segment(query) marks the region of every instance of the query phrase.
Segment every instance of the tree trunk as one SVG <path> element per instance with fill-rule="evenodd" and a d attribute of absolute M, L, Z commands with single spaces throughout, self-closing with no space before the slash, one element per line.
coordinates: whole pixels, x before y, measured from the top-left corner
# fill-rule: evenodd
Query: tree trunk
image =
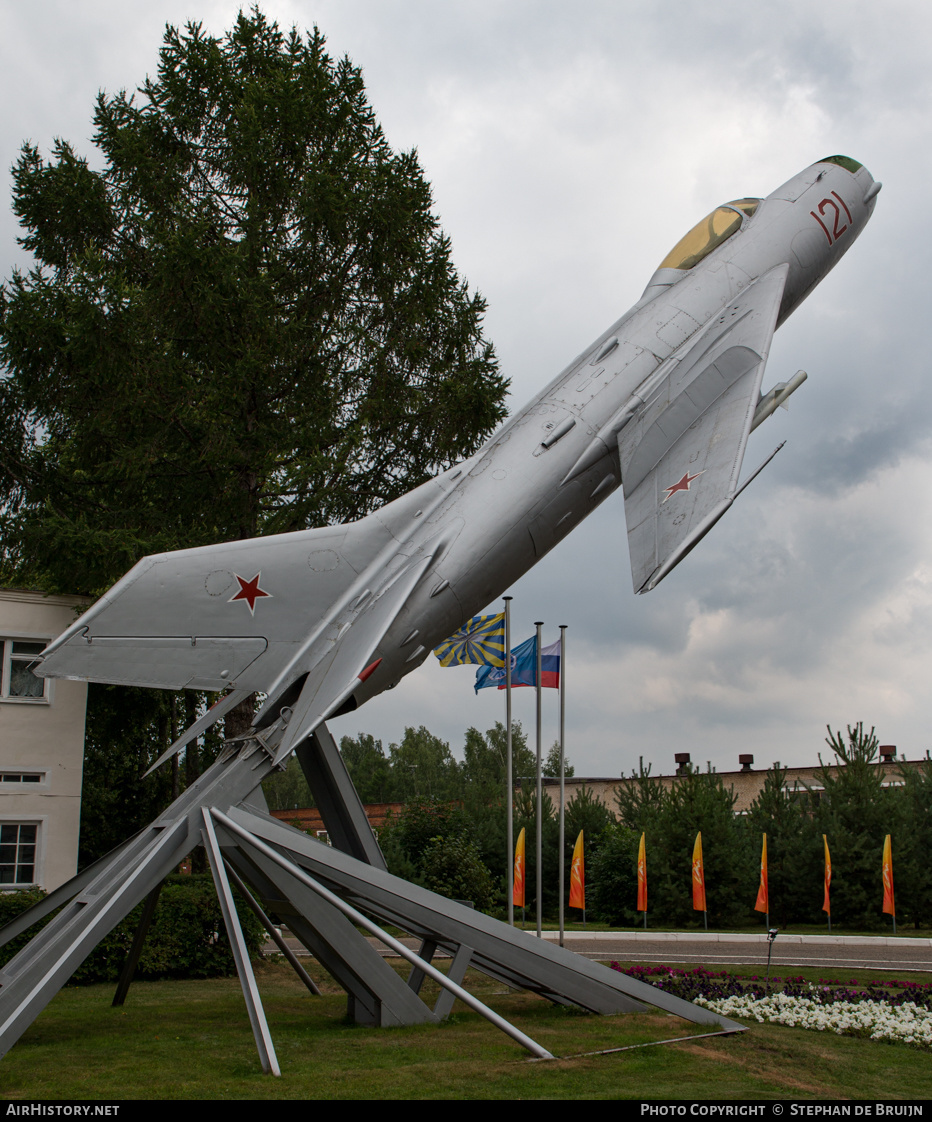
<path fill-rule="evenodd" d="M 224 718 L 224 731 L 226 738 L 245 735 L 251 727 L 256 709 L 256 694 L 252 694 L 232 709 Z"/>

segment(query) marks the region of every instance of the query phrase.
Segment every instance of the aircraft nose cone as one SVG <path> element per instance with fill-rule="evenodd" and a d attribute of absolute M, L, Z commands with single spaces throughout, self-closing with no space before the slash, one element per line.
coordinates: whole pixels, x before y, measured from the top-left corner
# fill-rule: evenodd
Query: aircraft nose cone
<path fill-rule="evenodd" d="M 853 174 L 859 171 L 864 165 L 849 157 L 842 155 L 834 155 L 823 158 L 818 163 L 831 163 L 841 167 Z"/>
<path fill-rule="evenodd" d="M 839 155 L 834 155 L 821 159 L 818 163 L 830 163 L 843 168 L 852 174 L 863 173 L 859 178 L 861 182 L 868 181 L 863 198 L 864 205 L 871 203 L 879 193 L 882 187 L 882 182 L 874 180 L 864 165 L 850 157 Z"/>

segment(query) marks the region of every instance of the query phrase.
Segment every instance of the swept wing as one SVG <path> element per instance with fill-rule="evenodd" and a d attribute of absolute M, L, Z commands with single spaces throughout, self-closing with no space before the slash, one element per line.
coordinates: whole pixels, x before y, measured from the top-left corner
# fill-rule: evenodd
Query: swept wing
<path fill-rule="evenodd" d="M 618 440 L 634 590 L 641 593 L 654 588 L 728 510 L 738 489 L 738 478 L 760 391 L 762 377 L 783 294 L 788 268 L 782 265 L 766 273 L 721 310 L 704 330 L 673 354 L 656 377 L 636 417 L 619 432 Z"/>

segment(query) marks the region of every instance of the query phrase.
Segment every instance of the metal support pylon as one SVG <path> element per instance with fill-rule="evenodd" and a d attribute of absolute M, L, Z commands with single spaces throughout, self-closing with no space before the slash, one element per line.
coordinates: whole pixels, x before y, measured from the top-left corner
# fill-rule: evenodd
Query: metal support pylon
<path fill-rule="evenodd" d="M 61 910 L 0 972 L 0 1055 L 5 1054 L 93 949 L 139 902 L 147 897 L 202 840 L 203 805 L 232 807 L 242 802 L 275 768 L 271 742 L 254 738 L 226 744 L 214 764 L 147 828 L 52 895 L 56 904 L 65 903 Z M 0 931 L 0 939 L 3 943 L 49 912 L 47 899 Z"/>
<path fill-rule="evenodd" d="M 233 898 L 226 870 L 217 839 L 211 814 L 207 808 L 202 807 L 203 830 L 202 837 L 222 911 L 238 974 L 240 979 L 259 1056 L 264 1072 L 279 1076 L 280 1072 L 273 1044 Z"/>
<path fill-rule="evenodd" d="M 255 809 L 249 798 L 262 781 L 279 766 L 275 752 L 283 730 L 279 726 L 226 743 L 215 763 L 152 824 L 0 930 L 0 946 L 60 906 L 58 914 L 0 971 L 0 1056 L 8 1051 L 98 942 L 142 900 L 151 899 L 166 876 L 200 843 L 206 846 L 263 1068 L 278 1075 L 274 1046 L 242 939 L 227 872 L 249 884 L 267 912 L 279 918 L 347 991 L 349 1013 L 359 1022 L 378 1026 L 435 1022 L 449 1012 L 455 997 L 467 1002 L 538 1057 L 548 1053 L 461 988 L 467 964 L 513 987 L 529 989 L 557 1003 L 574 1004 L 598 1013 L 641 1011 L 649 1004 L 697 1022 L 716 1021 L 725 1031 L 744 1031 L 738 1024 L 573 954 L 389 874 L 333 741 L 325 728 L 318 729 L 303 762 L 318 784 L 322 784 L 340 848 L 331 848 Z M 412 963 L 411 978 L 406 983 L 358 930 L 360 925 Z M 423 940 L 419 955 L 386 934 L 372 918 L 396 925 Z M 423 976 L 433 977 L 444 990 L 433 1012 L 418 996 Z M 454 959 L 447 976 L 437 971 L 430 961 L 438 949 Z"/>

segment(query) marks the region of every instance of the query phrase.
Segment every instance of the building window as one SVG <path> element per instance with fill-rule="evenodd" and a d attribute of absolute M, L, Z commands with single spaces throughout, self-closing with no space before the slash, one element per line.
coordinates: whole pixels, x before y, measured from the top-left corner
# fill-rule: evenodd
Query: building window
<path fill-rule="evenodd" d="M 36 882 L 35 874 L 38 832 L 38 824 L 5 823 L 0 826 L 0 885 L 30 885 Z"/>
<path fill-rule="evenodd" d="M 47 700 L 46 680 L 33 673 L 37 655 L 41 654 L 47 644 L 43 642 L 6 639 L 0 642 L 2 650 L 2 664 L 0 664 L 0 699 L 29 702 L 42 702 Z"/>
<path fill-rule="evenodd" d="M 46 777 L 44 772 L 32 771 L 27 772 L 13 771 L 4 771 L 0 773 L 0 784 L 40 784 L 44 781 Z"/>
<path fill-rule="evenodd" d="M 809 787 L 796 783 L 793 787 L 785 786 L 782 791 L 787 799 L 800 805 L 805 809 L 815 809 L 821 801 L 824 794 L 824 788 L 815 786 Z"/>

